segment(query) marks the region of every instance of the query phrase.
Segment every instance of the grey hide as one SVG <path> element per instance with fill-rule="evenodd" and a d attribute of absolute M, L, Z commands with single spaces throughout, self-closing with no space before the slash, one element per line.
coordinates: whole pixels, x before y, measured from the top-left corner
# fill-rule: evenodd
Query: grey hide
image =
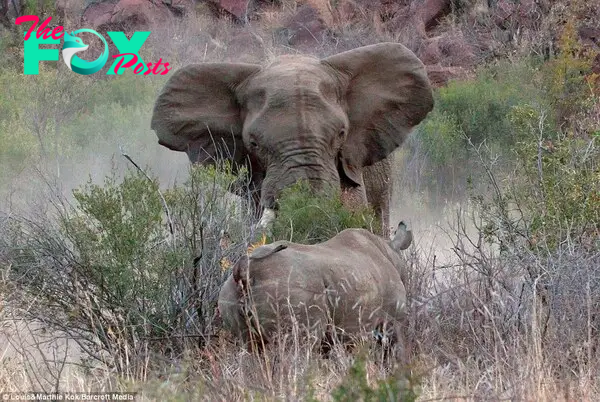
<path fill-rule="evenodd" d="M 398 326 L 404 318 L 406 302 L 406 291 L 403 283 L 406 278 L 406 264 L 399 252 L 409 247 L 412 240 L 412 234 L 401 221 L 392 239 L 387 240 L 364 229 L 346 229 L 328 241 L 315 245 L 304 245 L 282 241 L 259 247 L 236 263 L 231 274 L 224 284 L 219 295 L 218 308 L 225 328 L 247 343 L 260 338 L 250 337 L 260 333 L 264 342 L 269 343 L 278 329 L 284 333 L 289 330 L 293 318 L 305 328 L 310 328 L 321 340 L 335 328 L 338 335 L 364 335 L 381 328 L 390 328 L 397 333 Z"/>

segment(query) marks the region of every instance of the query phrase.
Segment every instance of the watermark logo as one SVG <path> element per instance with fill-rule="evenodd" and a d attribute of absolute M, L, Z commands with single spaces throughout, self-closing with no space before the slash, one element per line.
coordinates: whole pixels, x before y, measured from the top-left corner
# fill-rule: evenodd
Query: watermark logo
<path fill-rule="evenodd" d="M 71 71 L 83 75 L 89 75 L 100 71 L 107 63 L 109 56 L 109 47 L 105 38 L 96 31 L 89 29 L 80 29 L 69 33 L 64 31 L 64 27 L 56 26 L 51 30 L 48 26 L 51 16 L 39 25 L 39 16 L 27 15 L 16 19 L 15 24 L 20 25 L 26 22 L 33 23 L 24 36 L 24 74 L 29 75 L 39 74 L 39 62 L 44 61 L 59 61 L 59 49 L 55 48 L 39 47 L 43 45 L 59 45 L 62 39 L 63 44 L 60 51 L 63 61 Z M 124 32 L 115 31 L 106 33 L 119 52 L 112 56 L 115 60 L 108 71 L 108 75 L 121 74 L 130 67 L 136 75 L 144 75 L 155 74 L 165 75 L 170 71 L 169 63 L 163 63 L 162 58 L 156 63 L 147 63 L 139 56 L 139 51 L 151 32 L 147 31 L 135 31 L 129 40 Z M 87 51 L 89 47 L 78 35 L 82 33 L 91 33 L 100 39 L 104 47 L 99 57 L 92 61 L 83 60 L 77 54 Z"/>
<path fill-rule="evenodd" d="M 88 29 L 82 29 L 72 32 L 71 35 L 65 32 L 62 52 L 63 60 L 69 69 L 79 74 L 86 75 L 92 74 L 100 70 L 106 63 L 108 59 L 108 45 L 103 36 L 92 30 Z M 101 55 L 96 60 L 89 62 L 81 59 L 74 54 L 87 50 L 90 47 L 75 35 L 81 32 L 89 32 L 94 34 L 100 38 L 104 45 L 104 49 Z"/>

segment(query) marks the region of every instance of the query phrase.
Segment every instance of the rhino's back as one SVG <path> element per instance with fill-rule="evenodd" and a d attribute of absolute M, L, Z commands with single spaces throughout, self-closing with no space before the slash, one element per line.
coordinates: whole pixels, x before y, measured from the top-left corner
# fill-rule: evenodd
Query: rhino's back
<path fill-rule="evenodd" d="M 403 315 L 406 301 L 406 293 L 399 269 L 399 259 L 396 253 L 379 237 L 364 229 L 348 229 L 343 231 L 337 236 L 322 245 L 325 250 L 343 250 L 346 262 L 338 268 L 336 281 L 339 298 L 339 311 L 336 317 L 339 325 L 351 331 L 358 324 L 357 317 L 362 321 L 369 322 L 378 321 L 382 319 L 401 319 Z"/>
<path fill-rule="evenodd" d="M 260 302 L 268 304 L 274 300 L 295 305 L 313 306 L 313 310 L 327 309 L 336 323 L 347 327 L 356 322 L 359 314 L 364 316 L 365 320 L 380 316 L 397 316 L 405 300 L 405 292 L 398 272 L 387 256 L 374 241 L 369 232 L 358 229 L 348 229 L 328 241 L 317 245 L 303 245 L 291 243 L 288 247 L 260 260 L 252 261 L 250 265 L 250 275 L 253 279 L 253 292 Z"/>

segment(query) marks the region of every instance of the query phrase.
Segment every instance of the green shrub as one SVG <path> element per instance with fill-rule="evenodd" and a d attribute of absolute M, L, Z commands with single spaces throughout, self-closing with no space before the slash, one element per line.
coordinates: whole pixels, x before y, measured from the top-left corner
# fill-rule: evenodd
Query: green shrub
<path fill-rule="evenodd" d="M 496 177 L 493 197 L 477 195 L 473 198 L 479 206 L 485 225 L 485 232 L 489 240 L 505 245 L 514 245 L 553 250 L 566 243 L 575 242 L 580 245 L 599 247 L 600 243 L 593 244 L 600 234 L 600 149 L 594 136 L 586 138 L 572 135 L 547 135 L 545 117 L 549 113 L 527 107 L 514 109 L 511 118 L 518 129 L 529 134 L 527 139 L 519 142 L 514 148 L 513 170 L 506 173 L 489 169 L 489 174 Z"/>
<path fill-rule="evenodd" d="M 332 391 L 331 395 L 334 401 L 339 402 L 361 401 L 368 402 L 377 402 L 393 401 L 412 402 L 416 401 L 418 396 L 416 390 L 417 384 L 414 384 L 412 379 L 403 375 L 401 371 L 397 368 L 389 377 L 384 380 L 379 380 L 372 386 L 368 385 L 365 358 L 358 357 L 350 368 L 346 376 L 340 385 Z"/>
<path fill-rule="evenodd" d="M 531 141 L 522 144 L 518 151 L 520 164 L 525 177 L 517 194 L 528 213 L 530 222 L 529 230 L 533 244 L 540 242 L 546 247 L 555 248 L 565 241 L 576 241 L 582 244 L 591 238 L 597 238 L 600 234 L 600 147 L 596 144 L 597 139 L 584 139 L 572 137 L 563 137 L 555 141 L 546 140 L 541 144 Z"/>
<path fill-rule="evenodd" d="M 498 154 L 510 155 L 513 146 L 533 133 L 522 130 L 515 124 L 513 117 L 516 108 L 547 108 L 542 77 L 539 67 L 534 60 L 513 64 L 502 62 L 479 69 L 474 80 L 451 82 L 446 86 L 435 91 L 435 108 L 420 125 L 415 135 L 411 137 L 407 144 L 407 151 L 411 153 L 411 159 L 417 158 L 423 160 L 422 168 L 414 174 L 419 174 L 418 183 L 425 182 L 427 191 L 432 199 L 439 203 L 448 197 L 462 196 L 466 190 L 466 180 L 472 175 L 478 174 L 474 169 L 477 164 L 474 149 L 484 143 Z M 552 116 L 547 117 L 548 128 L 553 125 Z M 549 132 L 557 131 L 553 127 Z"/>
<path fill-rule="evenodd" d="M 110 285 L 110 292 L 114 299 L 128 309 L 137 310 L 134 306 L 139 288 L 134 285 L 139 284 L 157 294 L 145 295 L 154 300 L 167 295 L 162 291 L 165 265 L 152 245 L 163 240 L 165 235 L 162 223 L 162 208 L 156 181 L 149 182 L 142 174 L 127 175 L 121 183 L 117 184 L 114 176 L 106 178 L 103 186 L 89 183 L 82 188 L 74 190 L 74 197 L 79 206 L 80 214 L 66 219 L 63 223 L 63 228 L 74 242 L 75 250 L 84 265 L 91 267 L 89 280 L 98 283 L 102 281 Z M 143 260 L 144 273 L 138 272 L 136 268 Z"/>
<path fill-rule="evenodd" d="M 467 157 L 467 151 L 464 146 L 464 140 L 463 133 L 455 118 L 448 113 L 441 111 L 431 118 L 424 121 L 419 130 L 419 138 L 421 143 L 426 149 L 428 159 L 432 165 L 441 167 L 452 161 L 459 159 L 461 160 Z"/>
<path fill-rule="evenodd" d="M 458 81 L 452 82 L 446 87 L 440 89 L 436 101 L 438 109 L 442 112 L 452 117 L 457 125 L 473 143 L 478 144 L 485 140 L 493 143 L 510 146 L 517 140 L 510 121 L 507 117 L 513 107 L 525 104 L 544 105 L 543 94 L 539 85 L 539 75 L 536 68 L 529 63 L 525 63 L 513 65 L 504 63 L 499 63 L 493 66 L 484 68 L 479 71 L 475 80 L 462 82 Z"/>
<path fill-rule="evenodd" d="M 0 121 L 0 149 L 0 186 L 15 173 L 19 171 L 31 162 L 32 152 L 30 151 L 38 146 L 35 137 L 31 136 L 29 132 L 16 121 Z"/>
<path fill-rule="evenodd" d="M 101 185 L 90 182 L 74 191 L 75 205 L 55 199 L 57 219 L 38 216 L 32 219 L 12 217 L 9 233 L 1 233 L 0 245 L 7 253 L 6 259 L 11 267 L 11 278 L 22 290 L 22 302 L 28 306 L 27 313 L 54 329 L 61 330 L 77 340 L 83 349 L 121 373 L 129 373 L 144 366 L 143 356 L 149 351 L 181 351 L 186 341 L 198 345 L 211 333 L 218 292 L 228 273 L 221 264 L 222 260 L 236 261 L 246 249 L 245 229 L 249 224 L 249 219 L 228 194 L 237 178 L 226 165 L 222 168 L 193 166 L 187 181 L 166 191 L 162 201 L 157 180 L 137 171 L 128 171 L 120 181 L 114 171 Z M 225 230 L 230 241 L 229 245 L 221 244 Z"/>
<path fill-rule="evenodd" d="M 576 27 L 576 17 L 572 17 L 565 25 L 558 44 L 560 51 L 557 57 L 545 65 L 545 73 L 548 90 L 548 97 L 553 109 L 555 117 L 562 123 L 579 118 L 594 106 L 594 96 L 598 90 L 598 74 L 592 74 L 593 61 L 599 51 L 584 47 L 578 38 Z"/>
<path fill-rule="evenodd" d="M 277 240 L 287 240 L 305 244 L 314 244 L 328 240 L 343 230 L 349 228 L 364 228 L 372 231 L 380 226 L 373 211 L 367 207 L 350 210 L 344 206 L 339 191 L 323 195 L 312 192 L 308 183 L 303 180 L 284 190 L 279 198 L 279 210 L 272 229 L 272 239 Z"/>
<path fill-rule="evenodd" d="M 0 54 L 7 56 L 6 57 L 6 63 L 11 67 L 16 67 L 17 52 L 16 42 L 11 34 L 0 35 Z"/>
<path fill-rule="evenodd" d="M 146 108 L 153 105 L 156 95 L 165 83 L 169 76 L 139 76 L 134 74 L 131 70 L 128 70 L 121 75 L 109 76 L 101 76 L 95 79 L 96 81 L 93 92 L 90 97 L 92 101 L 88 106 L 88 108 L 98 105 L 116 104 L 125 107 L 142 105 Z M 89 76 L 84 78 L 90 79 Z"/>
<path fill-rule="evenodd" d="M 141 77 L 127 73 L 120 76 L 101 79 L 75 74 L 65 69 L 45 66 L 42 62 L 39 75 L 25 76 L 9 68 L 0 69 L 0 87 L 4 88 L 0 93 L 0 140 L 3 145 L 0 149 L 0 183 L 12 177 L 12 172 L 22 169 L 35 157 L 50 158 L 57 160 L 68 159 L 88 149 L 106 149 L 106 144 L 116 151 L 116 144 L 138 149 L 148 144 L 149 123 L 152 107 L 158 88 L 165 78 L 157 77 Z"/>
<path fill-rule="evenodd" d="M 420 125 L 417 135 L 409 139 L 407 149 L 402 151 L 420 159 L 424 160 L 424 167 L 417 172 L 412 177 L 417 183 L 412 184 L 413 188 L 412 194 L 420 193 L 427 199 L 438 202 L 447 196 L 451 196 L 454 191 L 460 191 L 460 185 L 453 179 L 457 177 L 464 178 L 469 173 L 468 151 L 464 143 L 464 135 L 455 118 L 447 113 L 434 110 L 434 115 L 427 119 Z"/>
<path fill-rule="evenodd" d="M 107 103 L 98 105 L 65 125 L 62 130 L 62 139 L 64 150 L 78 151 L 90 149 L 104 149 L 108 145 L 116 148 L 117 144 L 137 149 L 149 143 L 152 138 L 149 129 L 149 123 L 151 116 L 151 110 L 145 105 L 122 106 L 117 103 Z M 152 141 L 153 147 L 156 142 Z"/>

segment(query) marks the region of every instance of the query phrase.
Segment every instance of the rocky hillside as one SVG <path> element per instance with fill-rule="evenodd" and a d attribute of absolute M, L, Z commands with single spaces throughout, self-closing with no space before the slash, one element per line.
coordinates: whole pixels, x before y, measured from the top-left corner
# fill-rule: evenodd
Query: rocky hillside
<path fill-rule="evenodd" d="M 451 78 L 467 76 L 472 68 L 482 62 L 497 58 L 531 54 L 548 58 L 557 52 L 557 40 L 567 21 L 574 21 L 579 38 L 584 47 L 597 52 L 600 47 L 600 4 L 599 0 L 574 2 L 546 0 L 303 0 L 296 1 L 236 0 L 99 0 L 91 2 L 86 6 L 75 0 L 37 2 L 44 14 L 51 15 L 65 25 L 88 27 L 98 31 L 117 30 L 129 31 L 168 25 L 177 20 L 199 15 L 232 25 L 231 51 L 238 56 L 241 49 L 256 54 L 264 39 L 255 33 L 259 27 L 268 34 L 275 45 L 283 46 L 289 51 L 313 52 L 332 44 L 348 47 L 383 40 L 398 40 L 416 52 L 427 66 L 432 80 L 437 85 L 443 85 Z M 14 17 L 31 11 L 23 0 L 3 0 L 0 4 L 1 23 L 8 28 L 14 28 Z M 594 71 L 600 74 L 600 56 L 596 56 Z"/>

